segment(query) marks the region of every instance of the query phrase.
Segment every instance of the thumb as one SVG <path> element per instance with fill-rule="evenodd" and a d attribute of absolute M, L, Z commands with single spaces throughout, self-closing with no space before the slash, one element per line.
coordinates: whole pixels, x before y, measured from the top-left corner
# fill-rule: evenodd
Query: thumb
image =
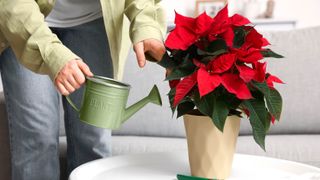
<path fill-rule="evenodd" d="M 86 76 L 93 76 L 93 73 L 89 70 L 91 69 L 87 66 L 88 65 L 83 62 L 84 61 L 79 60 L 77 61 L 76 61 L 78 65 L 78 66 L 81 70 Z"/>
<path fill-rule="evenodd" d="M 141 68 L 145 66 L 146 60 L 146 58 L 144 52 L 144 46 L 143 42 L 139 42 L 134 45 L 134 50 L 136 54 L 137 59 L 139 67 Z"/>

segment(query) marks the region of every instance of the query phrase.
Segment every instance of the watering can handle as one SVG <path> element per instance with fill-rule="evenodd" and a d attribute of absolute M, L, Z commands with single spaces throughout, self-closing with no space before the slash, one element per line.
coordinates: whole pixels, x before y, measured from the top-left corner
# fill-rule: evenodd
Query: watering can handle
<path fill-rule="evenodd" d="M 76 107 L 76 106 L 72 101 L 69 96 L 65 96 L 68 102 L 72 107 L 74 109 L 78 112 L 80 112 L 79 108 Z"/>
<path fill-rule="evenodd" d="M 69 96 L 65 96 L 68 102 L 72 107 L 72 108 L 78 112 L 80 112 L 80 109 L 76 107 L 76 106 L 73 102 Z M 87 80 L 87 77 L 86 78 Z"/>

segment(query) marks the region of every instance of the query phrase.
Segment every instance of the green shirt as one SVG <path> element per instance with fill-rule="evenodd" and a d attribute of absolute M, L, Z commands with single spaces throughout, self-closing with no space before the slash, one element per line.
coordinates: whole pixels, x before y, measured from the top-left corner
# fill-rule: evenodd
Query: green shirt
<path fill-rule="evenodd" d="M 38 0 L 37 2 L 33 0 L 0 0 L 0 53 L 10 45 L 19 61 L 27 68 L 37 73 L 48 74 L 53 80 L 67 62 L 79 57 L 62 44 L 55 34 L 54 35 L 44 21 L 44 15 L 48 15 L 54 4 L 54 0 Z M 122 79 L 124 66 L 128 51 L 132 43 L 136 43 L 143 40 L 151 38 L 163 41 L 164 36 L 166 32 L 166 23 L 164 11 L 160 5 L 160 0 L 100 0 L 109 44 L 113 65 L 115 79 Z"/>

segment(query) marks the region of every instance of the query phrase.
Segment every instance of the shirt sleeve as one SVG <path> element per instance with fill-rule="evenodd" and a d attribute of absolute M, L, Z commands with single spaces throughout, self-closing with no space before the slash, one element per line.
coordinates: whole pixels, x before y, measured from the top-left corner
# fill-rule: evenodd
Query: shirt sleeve
<path fill-rule="evenodd" d="M 44 20 L 44 16 L 40 11 L 38 4 L 33 0 L 0 0 L 0 29 L 19 61 L 27 68 L 37 73 L 48 74 L 53 80 L 58 73 L 68 61 L 79 57 L 76 55 L 63 45 L 56 35 L 52 33 L 50 29 Z"/>
<path fill-rule="evenodd" d="M 126 0 L 125 5 L 125 13 L 130 21 L 130 37 L 133 44 L 134 44 L 143 40 L 152 38 L 157 40 L 163 41 L 166 33 L 167 28 L 166 23 L 165 12 L 160 4 L 160 0 Z"/>

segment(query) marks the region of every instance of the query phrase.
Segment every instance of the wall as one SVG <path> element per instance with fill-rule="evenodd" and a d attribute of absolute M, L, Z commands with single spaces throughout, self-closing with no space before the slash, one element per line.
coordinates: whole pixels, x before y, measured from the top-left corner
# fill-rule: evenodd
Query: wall
<path fill-rule="evenodd" d="M 320 1 L 318 0 L 302 0 L 304 1 L 296 0 L 276 0 L 277 6 L 276 4 L 275 15 L 276 17 L 287 18 L 292 18 L 297 20 L 297 26 L 300 27 L 319 26 L 320 24 Z"/>
<path fill-rule="evenodd" d="M 300 28 L 312 26 L 316 26 L 320 25 L 320 0 L 306 0 L 302 1 L 298 0 L 275 0 L 275 8 L 274 17 L 278 19 L 282 19 L 297 20 L 297 27 Z M 168 20 L 172 22 L 174 19 L 174 9 L 181 14 L 191 16 L 194 14 L 195 4 L 195 0 L 162 0 L 162 2 L 165 7 L 167 11 L 168 16 Z M 240 6 L 247 0 L 229 0 L 229 2 L 231 13 L 234 12 L 234 9 Z M 259 0 L 261 3 L 261 11 L 263 11 L 266 0 Z"/>

